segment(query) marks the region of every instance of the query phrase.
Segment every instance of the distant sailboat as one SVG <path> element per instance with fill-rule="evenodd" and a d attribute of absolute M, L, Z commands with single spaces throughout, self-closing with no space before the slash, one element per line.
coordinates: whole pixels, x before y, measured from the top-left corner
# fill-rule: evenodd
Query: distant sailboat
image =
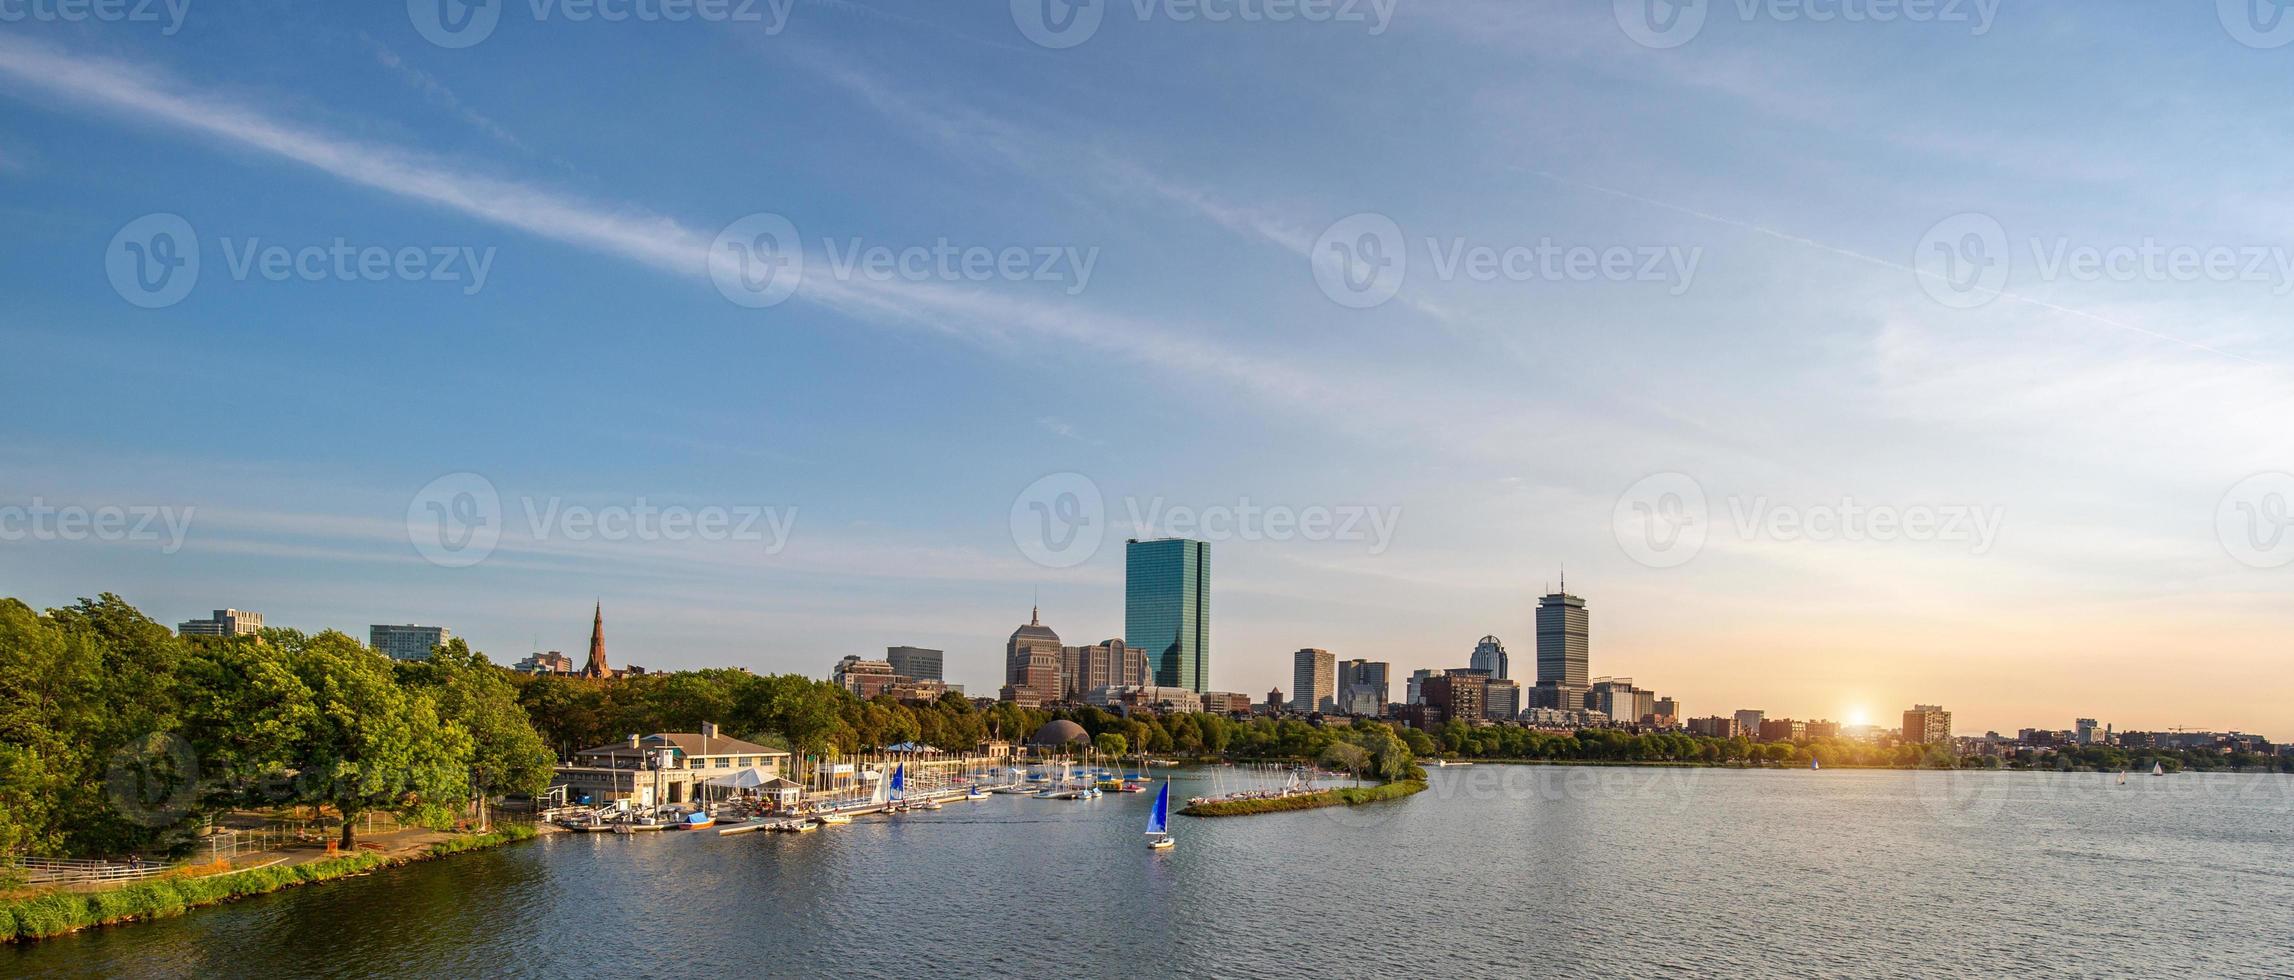
<path fill-rule="evenodd" d="M 1175 838 L 1167 832 L 1169 795 L 1169 783 L 1167 778 L 1159 791 L 1148 819 L 1145 833 L 1149 836 L 1148 849 L 1166 849 L 1175 846 Z"/>
<path fill-rule="evenodd" d="M 2155 761 L 2152 775 L 2157 776 L 2164 776 L 2163 763 Z"/>
<path fill-rule="evenodd" d="M 2125 785 L 2127 782 L 2127 772 L 2122 770 L 2118 775 L 2117 785 Z"/>
<path fill-rule="evenodd" d="M 1817 771 L 1821 770 L 1820 761 L 1812 756 L 1810 768 L 1813 771 Z"/>

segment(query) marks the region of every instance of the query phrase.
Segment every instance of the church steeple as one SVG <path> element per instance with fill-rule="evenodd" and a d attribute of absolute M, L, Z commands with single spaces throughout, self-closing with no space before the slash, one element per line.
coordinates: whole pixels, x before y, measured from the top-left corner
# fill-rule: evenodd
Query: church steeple
<path fill-rule="evenodd" d="M 588 658 L 582 673 L 585 677 L 600 678 L 613 676 L 607 661 L 602 636 L 602 602 L 595 607 Z"/>

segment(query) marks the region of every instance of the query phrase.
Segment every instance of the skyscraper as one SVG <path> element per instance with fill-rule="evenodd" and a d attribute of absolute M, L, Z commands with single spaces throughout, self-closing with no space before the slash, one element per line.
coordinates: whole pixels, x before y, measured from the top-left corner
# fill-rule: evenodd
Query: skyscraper
<path fill-rule="evenodd" d="M 1478 642 L 1472 653 L 1469 664 L 1470 669 L 1483 671 L 1493 678 L 1504 679 L 1509 678 L 1510 660 L 1502 642 L 1495 635 L 1485 635 Z"/>
<path fill-rule="evenodd" d="M 397 660 L 419 661 L 429 659 L 434 649 L 452 638 L 451 630 L 443 627 L 411 625 L 371 625 L 370 630 L 370 647 Z"/>
<path fill-rule="evenodd" d="M 1197 540 L 1169 538 L 1142 541 L 1133 538 L 1126 545 L 1126 595 L 1125 642 L 1144 651 L 1158 686 L 1185 688 L 1200 693 L 1207 691 L 1209 673 L 1207 544 Z"/>
<path fill-rule="evenodd" d="M 1025 707 L 1036 707 L 1046 702 L 1055 701 L 1062 696 L 1060 671 L 1063 647 L 1057 634 L 1040 623 L 1040 610 L 1031 610 L 1031 622 L 1015 630 L 1007 644 L 1007 682 L 1002 692 L 1002 698 Z"/>
<path fill-rule="evenodd" d="M 1294 655 L 1294 682 L 1291 705 L 1293 709 L 1302 712 L 1336 711 L 1336 659 L 1334 654 L 1327 650 L 1307 648 L 1298 650 Z"/>
<path fill-rule="evenodd" d="M 1357 659 L 1347 661 L 1338 666 L 1338 710 L 1345 714 L 1363 717 L 1384 717 L 1389 700 L 1389 688 L 1390 664 Z"/>
<path fill-rule="evenodd" d="M 1589 620 L 1585 602 L 1582 598 L 1566 593 L 1565 584 L 1561 590 L 1541 597 L 1536 613 L 1536 633 L 1538 706 L 1577 710 L 1584 708 L 1584 696 L 1589 684 Z"/>

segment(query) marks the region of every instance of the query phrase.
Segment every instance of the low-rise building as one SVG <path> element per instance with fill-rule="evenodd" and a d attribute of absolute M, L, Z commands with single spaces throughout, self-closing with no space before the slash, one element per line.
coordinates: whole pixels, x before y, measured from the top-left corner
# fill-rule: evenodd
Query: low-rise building
<path fill-rule="evenodd" d="M 452 637 L 451 630 L 444 627 L 407 624 L 403 625 L 370 625 L 370 647 L 396 660 L 407 661 L 427 660 L 435 649 L 446 644 Z"/>
<path fill-rule="evenodd" d="M 263 615 L 258 612 L 233 609 L 215 609 L 211 618 L 186 620 L 180 623 L 177 629 L 180 636 L 225 636 L 258 635 L 263 627 Z"/>
<path fill-rule="evenodd" d="M 699 733 L 655 733 L 577 752 L 572 762 L 558 766 L 553 773 L 552 786 L 565 786 L 568 801 L 593 805 L 628 800 L 639 808 L 664 803 L 681 803 L 703 798 L 703 787 L 708 781 L 754 768 L 761 779 L 780 778 L 787 769 L 791 754 L 721 735 L 713 724 L 704 723 Z"/>
<path fill-rule="evenodd" d="M 545 653 L 538 652 L 516 662 L 511 669 L 520 673 L 551 675 L 569 675 L 575 672 L 575 666 L 571 658 L 558 651 L 549 651 Z"/>

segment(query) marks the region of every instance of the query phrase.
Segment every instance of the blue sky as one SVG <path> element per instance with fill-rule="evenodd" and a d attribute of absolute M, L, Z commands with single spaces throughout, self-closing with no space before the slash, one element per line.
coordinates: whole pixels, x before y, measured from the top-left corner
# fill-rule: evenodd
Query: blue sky
<path fill-rule="evenodd" d="M 2205 5 L 1957 5 L 1924 21 L 1812 20 L 1789 7 L 1717 5 L 1678 47 L 1637 44 L 1612 4 L 1395 3 L 1383 19 L 1212 23 L 1112 0 L 1089 38 L 1064 49 L 1032 43 L 1007 4 L 797 2 L 781 21 L 583 22 L 515 0 L 478 44 L 433 45 L 403 7 L 209 2 L 172 23 L 0 22 L 0 321 L 15 355 L 0 362 L 0 504 L 190 510 L 182 544 L 31 531 L 0 540 L 0 584 L 38 606 L 114 590 L 171 622 L 228 604 L 306 628 L 442 622 L 504 663 L 537 648 L 578 652 L 598 599 L 616 659 L 662 669 L 725 664 L 823 674 L 838 657 L 904 643 L 947 648 L 952 679 L 985 693 L 1000 682 L 1001 642 L 1034 602 L 1071 643 L 1121 634 L 1121 545 L 1136 506 L 1391 516 L 1390 534 L 1214 533 L 1213 687 L 1264 694 L 1302 645 L 1414 667 L 1459 665 L 1485 632 L 1529 662 L 1531 605 L 1563 565 L 1594 611 L 1594 673 L 1630 675 L 1701 715 L 1752 706 L 1795 717 L 1892 716 L 1914 700 L 1955 707 L 1963 730 L 2104 721 L 2290 732 L 2286 544 L 2225 541 L 2223 514 L 2278 516 L 2287 461 L 2286 88 L 2294 49 L 2249 46 Z M 534 534 L 526 513 L 643 502 L 788 519 L 786 537 Z M 786 217 L 806 257 L 794 296 L 762 309 L 729 302 L 709 273 L 727 227 L 756 212 Z M 177 303 L 141 309 L 106 276 L 120 234 L 147 214 L 180 215 L 202 253 L 198 281 Z M 486 278 L 233 275 L 241 249 L 326 247 L 486 256 Z M 429 562 L 414 540 L 426 486 L 475 473 L 501 500 L 501 542 L 466 568 Z M 1361 308 L 1333 300 L 1314 274 L 1366 213 L 1392 222 L 1408 266 L 1389 299 Z M 1102 546 L 1046 564 L 1022 538 L 1031 484 L 1075 473 L 1101 496 Z M 1702 495 L 1703 545 L 1684 561 L 1635 553 L 1630 515 L 1649 477 L 1674 474 Z M 1032 257 L 1016 278 L 837 274 L 835 255 L 942 244 Z M 1841 504 L 1970 515 L 1967 530 L 1862 541 L 1784 531 L 1762 515 L 1828 520 Z M 1444 274 L 1445 256 L 1538 248 L 1628 254 L 1635 274 Z M 1935 258 L 1969 229 L 2000 231 L 2007 277 L 1968 293 Z M 2218 274 L 2141 265 L 2144 245 L 2228 256 Z M 2133 258 L 2115 272 L 2074 272 L 2080 249 Z"/>

